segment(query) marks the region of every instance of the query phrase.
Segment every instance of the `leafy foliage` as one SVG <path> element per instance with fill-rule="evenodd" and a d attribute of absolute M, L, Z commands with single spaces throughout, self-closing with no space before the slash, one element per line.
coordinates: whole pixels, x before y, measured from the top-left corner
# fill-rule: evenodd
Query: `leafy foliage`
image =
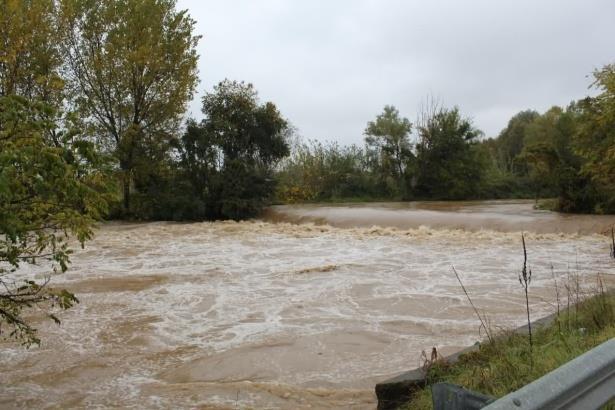
<path fill-rule="evenodd" d="M 251 84 L 225 80 L 216 86 L 213 92 L 206 94 L 203 99 L 203 111 L 205 118 L 199 123 L 189 120 L 184 134 L 173 142 L 175 156 L 166 161 L 165 175 L 160 174 L 148 186 L 141 189 L 148 204 L 137 214 L 145 218 L 164 219 L 239 219 L 254 216 L 271 200 L 275 190 L 274 169 L 277 163 L 289 153 L 287 139 L 291 129 L 274 104 L 270 102 L 260 103 L 257 92 Z"/>
<path fill-rule="evenodd" d="M 282 162 L 277 174 L 279 184 L 277 194 L 278 199 L 284 202 L 324 201 L 351 198 L 357 199 L 366 198 L 384 198 L 393 196 L 397 190 L 397 181 L 391 176 L 384 175 L 384 184 L 382 174 L 372 171 L 374 166 L 368 153 L 356 145 L 342 146 L 336 143 L 323 143 L 316 141 L 300 142 L 293 148 L 291 156 Z"/>
<path fill-rule="evenodd" d="M 168 143 L 178 128 L 187 103 L 192 97 L 197 81 L 197 61 L 196 46 L 200 37 L 193 35 L 195 21 L 184 11 L 176 11 L 176 0 L 113 0 L 101 2 L 90 0 L 61 0 L 61 24 L 63 49 L 68 65 L 72 93 L 81 115 L 91 127 L 103 146 L 116 157 L 120 168 L 124 199 L 123 212 L 129 216 L 131 188 L 139 166 L 152 160 L 148 151 L 162 152 L 169 147 Z"/>
<path fill-rule="evenodd" d="M 64 272 L 68 266 L 70 253 L 69 240 L 72 235 L 82 244 L 92 236 L 92 226 L 105 212 L 109 195 L 107 189 L 109 182 L 96 168 L 97 159 L 90 143 L 81 140 L 72 132 L 65 133 L 62 137 L 63 146 L 50 145 L 43 135 L 56 125 L 48 120 L 39 119 L 53 117 L 52 109 L 41 103 L 31 102 L 24 98 L 15 96 L 0 97 L 0 286 L 0 333 L 19 338 L 26 346 L 39 342 L 34 328 L 23 319 L 22 310 L 38 304 L 67 309 L 77 302 L 76 296 L 64 290 L 55 290 L 47 286 L 48 278 L 41 283 L 22 277 L 17 270 L 21 264 L 34 264 L 49 263 L 53 272 Z M 51 313 L 50 317 L 58 323 L 57 317 Z"/>
<path fill-rule="evenodd" d="M 611 64 L 595 72 L 595 85 L 601 92 L 598 96 L 586 98 L 579 103 L 580 112 L 579 127 L 574 143 L 575 150 L 584 160 L 582 167 L 582 175 L 589 178 L 596 191 L 596 195 L 593 212 L 615 212 L 615 78 L 615 64 Z"/>
<path fill-rule="evenodd" d="M 528 110 L 520 112 L 512 117 L 509 121 L 507 126 L 499 135 L 497 141 L 497 146 L 495 154 L 497 165 L 504 171 L 517 174 L 521 173 L 523 170 L 515 166 L 517 157 L 522 151 L 525 144 L 526 135 L 528 126 L 540 115 L 535 111 Z"/>
<path fill-rule="evenodd" d="M 397 186 L 402 193 L 406 192 L 406 179 L 414 157 L 410 140 L 410 136 L 412 129 L 412 123 L 406 118 L 400 118 L 399 111 L 393 106 L 385 106 L 382 114 L 378 115 L 375 121 L 368 122 L 365 132 L 366 138 L 365 138 L 367 154 L 371 159 L 371 166 L 385 178 L 390 177 L 394 178 L 397 182 Z"/>
<path fill-rule="evenodd" d="M 51 0 L 0 0 L 0 96 L 19 95 L 26 98 L 45 102 L 51 106 L 57 106 L 62 101 L 65 84 L 60 72 L 62 57 L 58 39 L 59 35 L 55 22 L 56 14 L 55 2 Z"/>
<path fill-rule="evenodd" d="M 208 170 L 212 178 L 199 181 L 198 185 L 208 185 L 208 217 L 215 219 L 226 218 L 239 219 L 256 215 L 271 198 L 274 192 L 273 168 L 279 160 L 288 155 L 289 151 L 287 140 L 289 125 L 272 102 L 260 104 L 256 90 L 251 84 L 225 80 L 216 86 L 213 92 L 205 95 L 203 99 L 203 111 L 205 118 L 200 125 L 204 134 L 204 142 L 209 141 L 210 145 L 198 147 L 208 153 L 216 152 L 217 156 L 209 156 Z M 183 159 L 194 154 L 189 151 L 190 145 L 183 145 Z"/>
<path fill-rule="evenodd" d="M 486 161 L 486 152 L 479 147 L 476 140 L 481 133 L 473 127 L 470 121 L 462 118 L 457 108 L 449 110 L 441 108 L 425 114 L 423 121 L 417 128 L 419 141 L 413 149 L 410 139 L 412 124 L 405 118 L 400 118 L 399 112 L 393 106 L 387 106 L 374 122 L 369 122 L 366 131 L 366 145 L 363 149 L 357 146 L 341 147 L 336 143 L 324 144 L 315 142 L 295 146 L 290 159 L 284 162 L 277 175 L 282 183 L 277 197 L 285 202 L 324 200 L 340 200 L 345 198 L 362 199 L 397 199 L 420 198 L 458 199 L 480 197 Z"/>
<path fill-rule="evenodd" d="M 108 202 L 113 200 L 113 182 L 108 177 L 108 164 L 78 126 L 78 115 L 68 110 L 66 82 L 62 75 L 63 62 L 58 23 L 57 3 L 49 0 L 0 0 L 0 335 L 16 338 L 27 346 L 39 342 L 35 328 L 24 319 L 24 310 L 38 306 L 55 322 L 60 323 L 55 310 L 69 308 L 79 301 L 69 291 L 48 287 L 49 275 L 39 282 L 18 269 L 23 265 L 40 265 L 50 273 L 66 271 L 71 251 L 69 241 L 72 236 L 82 244 L 91 237 L 94 222 L 100 219 L 106 211 Z"/>
<path fill-rule="evenodd" d="M 343 147 L 336 144 L 296 144 L 289 160 L 283 163 L 277 175 L 281 183 L 277 198 L 284 202 L 369 199 L 417 199 L 552 198 L 553 208 L 564 212 L 615 213 L 615 85 L 615 67 L 611 64 L 595 72 L 595 87 L 601 91 L 599 95 L 571 103 L 565 108 L 554 106 L 544 113 L 528 110 L 515 114 L 497 138 L 481 139 L 482 134 L 457 108 L 447 109 L 434 104 L 423 112 L 415 127 L 392 106 L 388 106 L 375 120 L 368 123 L 364 148 L 355 146 Z M 412 146 L 410 134 L 413 128 L 418 142 Z"/>
<path fill-rule="evenodd" d="M 481 131 L 473 127 L 472 123 L 467 119 L 462 118 L 458 108 L 446 109 L 437 107 L 431 112 L 425 113 L 422 122 L 418 127 L 419 141 L 417 145 L 417 189 L 419 196 L 440 199 L 460 199 L 478 197 L 484 166 L 481 162 L 475 146 Z"/>

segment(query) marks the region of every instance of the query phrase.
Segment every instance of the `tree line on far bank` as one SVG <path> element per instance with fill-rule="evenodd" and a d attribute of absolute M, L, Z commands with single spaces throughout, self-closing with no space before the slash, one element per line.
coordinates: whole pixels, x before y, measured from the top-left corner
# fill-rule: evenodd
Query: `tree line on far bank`
<path fill-rule="evenodd" d="M 113 0 L 102 2 L 87 0 L 0 0 L 1 16 L 0 96 L 4 116 L 21 115 L 24 122 L 38 129 L 46 146 L 71 153 L 80 179 L 95 179 L 100 209 L 95 213 L 116 219 L 159 220 L 198 220 L 239 219 L 256 216 L 266 204 L 310 201 L 526 198 L 557 197 L 556 209 L 568 212 L 615 213 L 615 191 L 613 181 L 615 66 L 609 64 L 594 73 L 599 95 L 571 103 L 567 108 L 554 107 L 543 114 L 526 110 L 515 115 L 497 138 L 486 138 L 457 107 L 449 108 L 431 101 L 413 124 L 390 105 L 366 126 L 364 146 L 341 146 L 335 143 L 294 142 L 292 127 L 272 102 L 261 102 L 253 85 L 225 79 L 202 98 L 203 120 L 184 120 L 187 102 L 192 99 L 198 82 L 195 23 L 186 11 L 177 10 L 175 0 Z M 20 169 L 7 164 L 4 170 Z"/>
<path fill-rule="evenodd" d="M 131 179 L 130 194 L 133 198 L 131 208 L 115 206 L 111 216 L 153 220 L 194 220 L 241 219 L 258 215 L 264 206 L 274 203 L 363 200 L 463 200 L 469 199 L 554 198 L 551 208 L 564 212 L 615 213 L 615 107 L 615 65 L 607 65 L 594 73 L 597 96 L 574 101 L 564 108 L 555 106 L 543 113 L 527 110 L 514 115 L 496 138 L 486 138 L 457 107 L 449 108 L 434 102 L 428 103 L 414 124 L 389 105 L 366 126 L 364 145 L 342 146 L 334 142 L 302 141 L 296 137 L 290 124 L 272 102 L 261 103 L 253 85 L 225 80 L 203 98 L 203 121 L 188 120 L 182 131 L 172 135 L 158 157 L 145 155 L 146 149 L 136 151 L 142 158 L 136 163 Z"/>
<path fill-rule="evenodd" d="M 341 146 L 335 142 L 299 141 L 293 145 L 291 154 L 278 169 L 277 197 L 280 203 L 357 200 L 445 200 L 531 198 L 555 198 L 552 208 L 565 212 L 594 213 L 615 213 L 615 65 L 610 64 L 594 72 L 594 86 L 599 95 L 575 101 L 563 108 L 556 105 L 542 114 L 532 110 L 523 111 L 513 116 L 497 137 L 487 139 L 457 107 L 449 108 L 430 101 L 414 124 L 402 116 L 394 106 L 386 106 L 381 114 L 367 124 L 364 145 Z"/>

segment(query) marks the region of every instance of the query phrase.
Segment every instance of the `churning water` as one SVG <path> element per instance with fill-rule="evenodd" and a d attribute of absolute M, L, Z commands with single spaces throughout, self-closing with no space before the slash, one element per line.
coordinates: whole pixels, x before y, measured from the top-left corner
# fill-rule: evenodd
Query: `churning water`
<path fill-rule="evenodd" d="M 304 206 L 272 208 L 262 220 L 252 222 L 104 224 L 93 240 L 75 254 L 69 272 L 54 278 L 53 284 L 74 290 L 82 303 L 61 315 L 62 326 L 39 322 L 42 347 L 26 350 L 9 342 L 0 345 L 0 407 L 26 407 L 239 408 L 374 408 L 374 383 L 419 365 L 421 351 L 436 347 L 445 355 L 480 340 L 478 323 L 450 268 L 454 265 L 479 308 L 485 309 L 494 325 L 511 327 L 524 323 L 524 302 L 517 276 L 523 261 L 520 230 L 527 231 L 528 256 L 534 279 L 530 288 L 534 318 L 553 311 L 554 290 L 551 266 L 558 282 L 578 272 L 583 283 L 594 284 L 596 272 L 604 273 L 605 282 L 615 276 L 615 264 L 609 261 L 609 240 L 602 234 L 615 219 L 595 216 L 565 216 L 533 210 L 530 203 L 477 203 L 365 204 L 358 206 Z"/>

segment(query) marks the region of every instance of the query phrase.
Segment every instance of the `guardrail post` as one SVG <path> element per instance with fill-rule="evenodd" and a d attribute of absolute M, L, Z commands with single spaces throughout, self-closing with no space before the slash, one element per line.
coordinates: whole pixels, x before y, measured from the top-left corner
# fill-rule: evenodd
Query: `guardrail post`
<path fill-rule="evenodd" d="M 496 400 L 492 397 L 466 389 L 461 386 L 448 383 L 438 383 L 431 386 L 432 395 L 432 399 L 434 410 L 477 410 L 482 409 L 485 405 Z"/>

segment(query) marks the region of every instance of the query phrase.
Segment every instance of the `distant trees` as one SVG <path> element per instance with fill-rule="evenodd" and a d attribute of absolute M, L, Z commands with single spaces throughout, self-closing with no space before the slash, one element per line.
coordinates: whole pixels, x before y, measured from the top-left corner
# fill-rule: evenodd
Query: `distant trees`
<path fill-rule="evenodd" d="M 287 140 L 290 130 L 288 124 L 272 102 L 260 103 L 257 92 L 251 84 L 225 80 L 217 85 L 212 92 L 203 96 L 203 112 L 206 118 L 200 123 L 205 140 L 209 140 L 217 155 L 208 165 L 210 177 L 199 182 L 207 185 L 209 209 L 208 216 L 215 219 L 226 218 L 239 219 L 256 215 L 271 198 L 275 190 L 275 182 L 273 178 L 273 169 L 280 160 L 289 154 L 289 148 Z M 193 154 L 190 150 L 191 145 L 182 145 L 183 159 Z"/>
<path fill-rule="evenodd" d="M 615 213 L 615 75 L 615 65 L 610 64 L 594 73 L 594 86 L 600 91 L 599 95 L 571 103 L 566 107 L 553 107 L 543 113 L 530 110 L 522 111 L 513 116 L 497 138 L 481 139 L 482 133 L 455 107 L 451 109 L 432 104 L 421 114 L 415 125 L 401 116 L 395 107 L 388 106 L 372 121 L 368 122 L 365 132 L 365 147 L 315 143 L 296 145 L 289 160 L 284 161 L 278 173 L 281 183 L 277 198 L 282 201 L 311 201 L 357 199 L 409 199 L 556 198 L 555 208 L 564 212 Z M 412 145 L 412 132 L 417 142 Z"/>
<path fill-rule="evenodd" d="M 535 195 L 536 201 L 540 198 L 542 193 L 552 191 L 552 189 L 557 183 L 557 176 L 556 172 L 560 164 L 560 159 L 553 145 L 547 142 L 536 142 L 524 147 L 521 153 L 516 157 L 518 162 L 526 164 L 527 168 L 527 173 L 529 184 Z"/>
<path fill-rule="evenodd" d="M 278 183 L 277 198 L 282 202 L 292 202 L 340 200 L 346 198 L 363 199 L 391 197 L 393 194 L 382 181 L 380 173 L 374 170 L 370 157 L 363 148 L 355 145 L 343 146 L 335 142 L 327 142 L 310 141 L 299 143 L 292 147 L 291 156 L 283 160 L 276 174 Z"/>
<path fill-rule="evenodd" d="M 595 79 L 594 86 L 602 91 L 599 95 L 571 103 L 565 108 L 553 107 L 542 114 L 527 111 L 517 114 L 498 138 L 483 143 L 491 153 L 495 152 L 497 168 L 506 171 L 497 177 L 501 180 L 493 185 L 499 190 L 524 197 L 556 197 L 556 209 L 567 212 L 587 212 L 592 213 L 615 212 L 615 175 L 611 166 L 615 144 L 612 130 L 615 123 L 612 104 L 615 94 L 613 65 L 608 65 L 594 73 Z"/>
<path fill-rule="evenodd" d="M 324 144 L 313 142 L 309 144 L 299 144 L 278 173 L 282 188 L 279 192 L 279 199 L 283 201 L 318 200 L 340 200 L 344 198 L 364 199 L 368 198 L 389 199 L 427 198 L 450 199 L 477 198 L 481 196 L 484 170 L 486 166 L 485 152 L 480 150 L 477 139 L 481 134 L 468 119 L 463 118 L 457 108 L 447 109 L 433 105 L 423 116 L 417 127 L 418 142 L 414 148 L 410 140 L 412 125 L 409 120 L 400 116 L 399 112 L 394 106 L 386 106 L 382 114 L 378 115 L 375 121 L 368 122 L 364 149 L 355 146 L 341 147 L 337 144 Z"/>
<path fill-rule="evenodd" d="M 497 163 L 501 170 L 510 173 L 518 173 L 522 171 L 515 167 L 515 162 L 516 158 L 521 152 L 524 146 L 527 128 L 539 115 L 536 111 L 526 110 L 518 113 L 511 118 L 506 126 L 500 133 L 497 139 L 498 140 L 496 158 Z"/>

